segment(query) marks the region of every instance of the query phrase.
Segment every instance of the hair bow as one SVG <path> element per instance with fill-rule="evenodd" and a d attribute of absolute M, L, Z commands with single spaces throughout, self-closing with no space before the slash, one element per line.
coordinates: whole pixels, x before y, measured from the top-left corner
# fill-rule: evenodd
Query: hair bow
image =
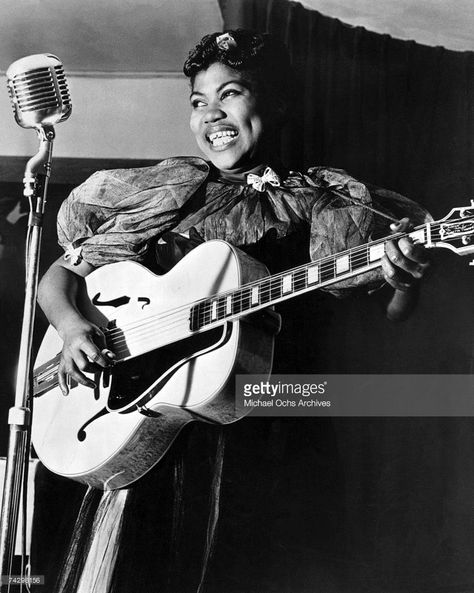
<path fill-rule="evenodd" d="M 237 46 L 237 44 L 233 36 L 229 33 L 225 33 L 221 35 L 219 35 L 216 39 L 216 43 L 221 50 L 226 51 Z"/>
<path fill-rule="evenodd" d="M 267 167 L 264 172 L 262 176 L 257 175 L 251 173 L 247 175 L 247 184 L 252 185 L 253 188 L 260 192 L 264 192 L 266 183 L 276 187 L 280 186 L 280 179 L 278 175 L 269 167 Z"/>

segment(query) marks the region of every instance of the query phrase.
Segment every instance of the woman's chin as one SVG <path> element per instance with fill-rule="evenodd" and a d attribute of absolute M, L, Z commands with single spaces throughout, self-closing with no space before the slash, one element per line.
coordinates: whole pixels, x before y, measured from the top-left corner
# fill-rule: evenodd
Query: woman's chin
<path fill-rule="evenodd" d="M 230 154 L 225 151 L 218 152 L 216 151 L 212 151 L 205 154 L 215 167 L 221 170 L 229 170 L 235 168 L 237 165 L 237 159 Z"/>
<path fill-rule="evenodd" d="M 234 155 L 225 151 L 220 152 L 206 153 L 206 156 L 216 168 L 222 171 L 243 171 L 250 170 L 255 165 L 251 159 L 242 158 L 238 158 Z"/>

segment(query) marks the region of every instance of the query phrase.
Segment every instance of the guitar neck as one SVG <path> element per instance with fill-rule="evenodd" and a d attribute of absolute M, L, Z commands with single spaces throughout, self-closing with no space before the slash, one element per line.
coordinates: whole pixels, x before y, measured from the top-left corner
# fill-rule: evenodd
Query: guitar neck
<path fill-rule="evenodd" d="M 431 235 L 433 223 L 426 223 L 417 227 L 412 232 L 394 234 L 303 265 L 262 279 L 245 285 L 239 289 L 215 295 L 192 305 L 190 318 L 192 331 L 198 331 L 228 320 L 232 320 L 297 296 L 338 282 L 363 273 L 381 266 L 381 261 L 385 252 L 385 245 L 387 241 L 408 236 L 416 243 L 431 247 L 432 243 Z"/>

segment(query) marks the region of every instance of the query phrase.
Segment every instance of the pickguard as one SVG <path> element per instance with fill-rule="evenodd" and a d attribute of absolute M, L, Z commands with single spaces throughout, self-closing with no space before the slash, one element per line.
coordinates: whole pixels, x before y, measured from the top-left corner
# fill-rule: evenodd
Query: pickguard
<path fill-rule="evenodd" d="M 185 339 L 121 363 L 114 367 L 111 379 L 111 386 L 107 405 L 109 410 L 113 412 L 124 412 L 133 411 L 149 402 L 169 380 L 174 373 L 184 364 L 204 353 L 220 347 L 230 338 L 231 324 L 226 325 L 198 334 L 193 335 Z"/>
<path fill-rule="evenodd" d="M 87 428 L 97 420 L 108 413 L 128 413 L 137 411 L 148 416 L 160 416 L 159 412 L 153 411 L 144 406 L 160 391 L 178 369 L 198 356 L 222 346 L 230 337 L 232 330 L 232 324 L 227 324 L 201 334 L 197 334 L 181 341 L 118 364 L 114 369 L 109 380 L 111 381 L 107 407 L 101 410 L 80 427 L 77 433 L 78 440 L 82 442 L 87 438 Z"/>

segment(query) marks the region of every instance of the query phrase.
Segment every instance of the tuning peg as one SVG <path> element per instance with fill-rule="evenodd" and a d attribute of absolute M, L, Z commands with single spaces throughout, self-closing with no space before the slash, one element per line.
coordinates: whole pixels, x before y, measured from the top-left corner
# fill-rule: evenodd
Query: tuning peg
<path fill-rule="evenodd" d="M 469 263 L 470 266 L 474 266 L 474 259 L 470 262 Z"/>

